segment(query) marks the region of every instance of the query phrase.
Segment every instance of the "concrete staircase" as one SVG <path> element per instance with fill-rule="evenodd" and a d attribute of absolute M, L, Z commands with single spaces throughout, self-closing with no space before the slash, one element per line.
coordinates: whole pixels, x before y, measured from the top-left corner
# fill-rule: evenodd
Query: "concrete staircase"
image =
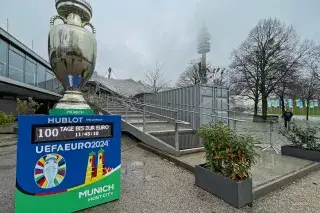
<path fill-rule="evenodd" d="M 150 133 L 157 133 L 161 132 L 162 133 L 166 132 L 170 133 L 175 131 L 175 125 L 173 121 L 171 121 L 175 118 L 169 119 L 159 115 L 154 115 L 154 113 L 150 114 L 151 113 L 146 112 L 145 117 L 145 121 L 144 123 L 144 118 L 143 111 L 117 103 L 109 103 L 107 110 L 110 114 L 115 114 L 120 115 L 122 116 L 122 120 L 128 123 L 133 125 L 142 131 L 143 131 L 143 126 L 145 122 L 145 132 Z M 189 123 L 185 122 L 180 122 L 179 127 L 179 131 L 189 131 L 193 132 L 193 130 Z"/>
<path fill-rule="evenodd" d="M 114 100 L 109 102 L 105 102 L 102 105 L 103 110 L 109 114 L 114 115 L 121 115 L 122 119 L 122 130 L 128 132 L 146 144 L 155 148 L 177 155 L 202 149 L 202 145 L 201 141 L 194 141 L 194 134 L 195 132 L 192 128 L 189 123 L 183 121 L 179 121 L 173 118 L 167 117 L 146 111 L 142 112 L 144 108 L 139 106 L 117 100 L 117 101 Z"/>

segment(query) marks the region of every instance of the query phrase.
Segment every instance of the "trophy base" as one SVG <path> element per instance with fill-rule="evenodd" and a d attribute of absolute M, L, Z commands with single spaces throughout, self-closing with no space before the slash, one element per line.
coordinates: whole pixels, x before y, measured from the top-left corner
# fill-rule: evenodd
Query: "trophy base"
<path fill-rule="evenodd" d="M 63 98 L 59 100 L 59 101 L 50 112 L 50 115 L 92 115 L 95 113 L 94 112 L 87 103 L 83 97 L 81 92 L 79 91 L 66 91 L 64 94 Z"/>

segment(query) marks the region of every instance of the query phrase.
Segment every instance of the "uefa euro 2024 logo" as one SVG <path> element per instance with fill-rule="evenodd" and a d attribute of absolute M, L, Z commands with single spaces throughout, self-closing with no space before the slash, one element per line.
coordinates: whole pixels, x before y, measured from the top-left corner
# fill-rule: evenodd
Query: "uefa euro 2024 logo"
<path fill-rule="evenodd" d="M 66 174 L 66 164 L 64 159 L 61 155 L 57 154 L 47 154 L 39 159 L 36 164 L 34 171 L 34 178 L 37 185 L 41 188 L 45 189 L 49 189 L 58 186 L 63 180 Z"/>

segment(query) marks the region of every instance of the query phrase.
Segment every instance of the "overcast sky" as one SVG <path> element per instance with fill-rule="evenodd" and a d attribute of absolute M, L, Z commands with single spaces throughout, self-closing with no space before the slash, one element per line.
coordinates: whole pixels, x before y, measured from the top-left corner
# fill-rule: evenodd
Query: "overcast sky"
<path fill-rule="evenodd" d="M 292 24 L 301 37 L 315 40 L 320 44 L 320 15 L 319 11 L 320 5 L 320 0 L 269 0 L 265 1 L 259 0 L 90 0 L 93 10 L 93 17 L 92 22 L 97 31 L 98 52 L 96 70 L 104 75 L 110 65 L 118 78 L 132 78 L 136 80 L 143 79 L 146 71 L 155 66 L 157 60 L 164 64 L 163 71 L 165 77 L 175 83 L 180 74 L 185 68 L 189 60 L 199 57 L 196 51 L 196 34 L 202 20 L 206 20 L 208 28 L 212 38 L 211 43 L 211 51 L 206 58 L 215 66 L 228 66 L 230 53 L 235 48 L 245 39 L 249 32 L 261 18 L 276 17 L 288 25 Z M 52 15 L 56 15 L 55 0 L 1 0 L 0 13 L 0 26 L 6 30 L 6 19 L 9 18 L 9 32 L 30 48 L 34 40 L 34 51 L 47 60 L 47 39 L 49 28 L 49 21 Z"/>

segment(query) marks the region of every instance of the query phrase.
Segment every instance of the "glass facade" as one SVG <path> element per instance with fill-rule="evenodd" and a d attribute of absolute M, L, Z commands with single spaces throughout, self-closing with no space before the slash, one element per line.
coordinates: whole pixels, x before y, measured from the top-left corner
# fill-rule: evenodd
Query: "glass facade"
<path fill-rule="evenodd" d="M 37 67 L 36 62 L 32 61 L 34 60 L 28 59 L 26 60 L 25 79 L 25 83 L 30 85 L 37 86 Z"/>
<path fill-rule="evenodd" d="M 62 84 L 60 82 L 56 77 L 57 76 L 54 76 L 53 83 L 53 91 L 57 92 L 58 93 L 62 92 L 63 90 Z"/>
<path fill-rule="evenodd" d="M 62 92 L 63 88 L 60 82 L 56 79 L 55 75 L 51 71 L 51 70 L 44 66 L 35 59 L 31 58 L 32 57 L 8 43 L 0 37 L 0 76 L 8 77 L 8 78 L 24 83 L 58 93 Z"/>
<path fill-rule="evenodd" d="M 53 82 L 54 78 L 53 74 L 48 71 L 47 70 L 46 79 L 46 89 L 50 91 L 53 91 Z"/>
<path fill-rule="evenodd" d="M 45 89 L 46 89 L 46 68 L 40 64 L 38 63 L 37 75 L 37 79 L 38 87 Z"/>
<path fill-rule="evenodd" d="M 7 58 L 8 44 L 4 41 L 0 39 L 0 76 L 4 76 L 7 77 Z"/>
<path fill-rule="evenodd" d="M 9 51 L 9 78 L 20 82 L 24 82 L 24 61 L 25 57 L 24 56 L 20 51 L 10 48 Z"/>

